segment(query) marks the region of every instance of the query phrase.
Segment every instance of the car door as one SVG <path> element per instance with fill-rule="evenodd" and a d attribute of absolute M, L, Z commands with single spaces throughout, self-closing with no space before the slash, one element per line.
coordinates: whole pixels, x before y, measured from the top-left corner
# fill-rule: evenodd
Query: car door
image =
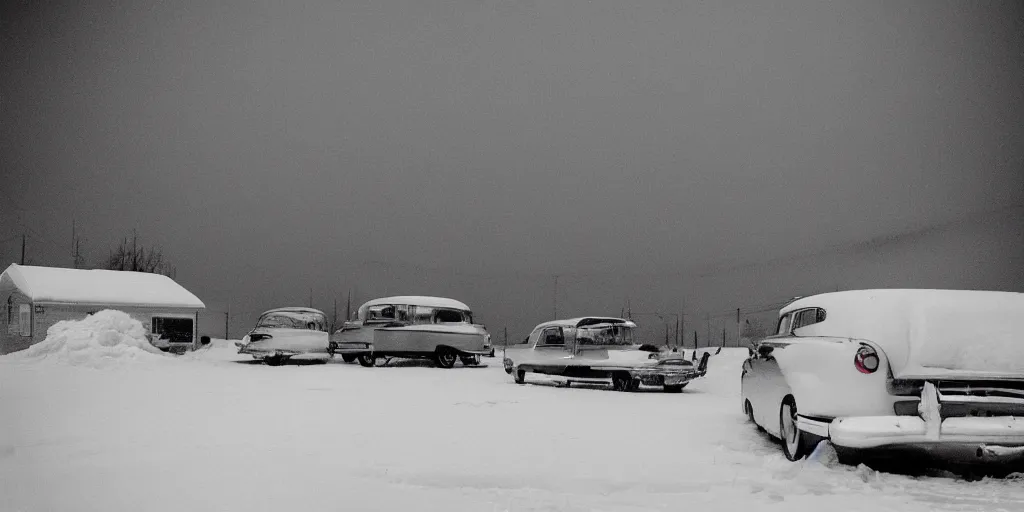
<path fill-rule="evenodd" d="M 788 313 L 780 317 L 776 334 L 758 342 L 750 359 L 748 373 L 751 380 L 744 389 L 748 389 L 755 421 L 770 433 L 777 434 L 779 427 L 779 412 L 782 400 L 789 391 L 776 359 L 776 352 L 783 350 L 793 341 L 792 330 L 792 313 Z"/>

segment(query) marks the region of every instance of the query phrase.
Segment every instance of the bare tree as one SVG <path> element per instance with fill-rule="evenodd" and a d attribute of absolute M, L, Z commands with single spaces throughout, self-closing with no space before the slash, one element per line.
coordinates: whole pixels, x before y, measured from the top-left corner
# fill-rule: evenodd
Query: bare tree
<path fill-rule="evenodd" d="M 176 268 L 165 261 L 160 250 L 139 245 L 137 234 L 133 231 L 132 239 L 124 238 L 118 247 L 111 250 L 107 262 L 107 269 L 113 270 L 134 271 L 162 274 L 173 278 L 176 274 Z"/>

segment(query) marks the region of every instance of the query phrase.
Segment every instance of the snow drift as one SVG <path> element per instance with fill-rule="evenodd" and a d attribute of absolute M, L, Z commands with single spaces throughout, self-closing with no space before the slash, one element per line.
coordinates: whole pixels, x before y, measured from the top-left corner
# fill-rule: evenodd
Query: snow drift
<path fill-rule="evenodd" d="M 146 330 L 139 321 L 132 318 L 124 312 L 113 310 L 102 310 L 81 320 L 68 320 L 57 322 L 47 330 L 47 338 L 23 351 L 4 357 L 28 360 L 49 360 L 79 366 L 102 367 L 121 362 L 141 360 L 170 359 L 146 339 Z"/>

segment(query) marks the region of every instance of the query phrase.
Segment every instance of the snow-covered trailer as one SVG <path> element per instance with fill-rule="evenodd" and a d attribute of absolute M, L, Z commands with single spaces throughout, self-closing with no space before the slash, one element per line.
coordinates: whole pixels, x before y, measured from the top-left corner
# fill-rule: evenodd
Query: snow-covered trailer
<path fill-rule="evenodd" d="M 169 277 L 160 274 L 92 269 L 88 270 L 18 265 L 13 263 L 0 276 L 0 302 L 4 310 L 0 314 L 0 355 L 22 350 L 45 339 L 48 328 L 59 321 L 79 319 L 101 310 L 112 309 L 123 311 L 143 324 L 155 345 L 163 349 L 176 350 L 190 350 L 198 347 L 198 312 L 206 307 L 201 300 Z"/>

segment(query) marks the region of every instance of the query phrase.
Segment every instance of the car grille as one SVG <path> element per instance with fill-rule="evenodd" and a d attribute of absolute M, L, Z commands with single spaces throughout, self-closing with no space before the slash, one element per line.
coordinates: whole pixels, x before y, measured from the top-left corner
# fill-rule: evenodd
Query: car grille
<path fill-rule="evenodd" d="M 954 417 L 1024 416 L 1024 380 L 974 381 L 941 380 L 933 381 L 939 394 L 940 414 L 943 418 Z M 898 415 L 918 415 L 917 407 L 924 381 L 891 380 L 888 386 L 890 394 L 909 399 L 894 402 L 894 412 Z"/>

